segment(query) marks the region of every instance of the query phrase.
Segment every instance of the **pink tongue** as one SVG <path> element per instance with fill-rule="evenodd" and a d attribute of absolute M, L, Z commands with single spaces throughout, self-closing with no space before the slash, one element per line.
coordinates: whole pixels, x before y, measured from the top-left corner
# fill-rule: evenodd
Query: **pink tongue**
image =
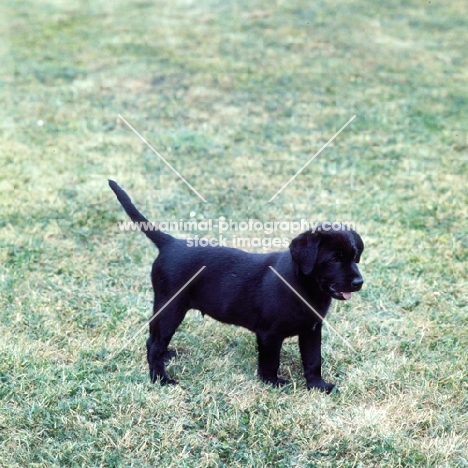
<path fill-rule="evenodd" d="M 342 295 L 345 300 L 349 300 L 351 297 L 352 293 L 350 292 L 341 292 Z"/>

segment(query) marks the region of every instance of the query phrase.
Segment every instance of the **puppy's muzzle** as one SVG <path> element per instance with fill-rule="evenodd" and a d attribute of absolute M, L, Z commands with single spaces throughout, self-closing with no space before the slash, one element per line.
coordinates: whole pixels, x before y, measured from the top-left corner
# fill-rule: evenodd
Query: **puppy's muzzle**
<path fill-rule="evenodd" d="M 362 287 L 364 281 L 362 277 L 359 277 L 352 280 L 349 286 L 337 286 L 335 283 L 329 286 L 330 293 L 332 297 L 338 300 L 347 300 L 351 299 L 353 292 L 359 291 Z"/>

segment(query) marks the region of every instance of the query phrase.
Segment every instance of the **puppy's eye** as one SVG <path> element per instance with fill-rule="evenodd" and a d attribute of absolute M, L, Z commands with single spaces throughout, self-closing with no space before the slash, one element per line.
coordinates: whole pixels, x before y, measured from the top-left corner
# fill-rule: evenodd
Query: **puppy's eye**
<path fill-rule="evenodd" d="M 329 261 L 331 263 L 336 263 L 341 261 L 343 256 L 343 254 L 342 252 L 338 252 L 334 254 Z"/>

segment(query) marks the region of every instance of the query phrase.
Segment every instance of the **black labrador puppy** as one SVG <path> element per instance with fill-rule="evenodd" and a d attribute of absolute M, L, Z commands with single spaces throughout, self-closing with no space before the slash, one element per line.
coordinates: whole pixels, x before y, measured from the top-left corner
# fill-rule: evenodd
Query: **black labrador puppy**
<path fill-rule="evenodd" d="M 258 347 L 258 375 L 264 381 L 279 387 L 287 382 L 278 376 L 282 342 L 288 337 L 297 336 L 308 389 L 315 388 L 329 393 L 335 386 L 323 380 L 321 373 L 321 340 L 322 318 L 326 315 L 332 299 L 349 300 L 352 292 L 361 290 L 363 280 L 357 266 L 364 247 L 361 237 L 352 230 L 335 231 L 322 229 L 304 232 L 292 240 L 289 250 L 264 254 L 249 253 L 235 248 L 215 246 L 188 246 L 186 240 L 178 239 L 160 231 L 139 212 L 123 189 L 114 181 L 108 182 L 132 222 L 146 223 L 142 229 L 146 236 L 159 248 L 159 255 L 154 262 L 151 275 L 154 292 L 154 318 L 150 324 L 150 335 L 147 341 L 147 357 L 152 381 L 172 384 L 177 383 L 166 374 L 165 365 L 170 340 L 189 309 L 196 309 L 221 322 L 241 326 L 256 334 Z M 202 267 L 206 267 L 185 288 L 181 289 Z M 306 300 L 320 316 L 313 312 L 296 293 Z"/>

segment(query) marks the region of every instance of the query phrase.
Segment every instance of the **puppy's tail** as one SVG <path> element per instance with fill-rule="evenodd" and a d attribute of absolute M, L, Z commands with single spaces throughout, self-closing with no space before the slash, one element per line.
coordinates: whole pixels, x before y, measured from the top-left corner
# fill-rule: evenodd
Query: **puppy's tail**
<path fill-rule="evenodd" d="M 109 185 L 116 195 L 118 200 L 130 218 L 149 239 L 159 248 L 174 238 L 167 234 L 162 232 L 152 223 L 145 218 L 134 205 L 125 191 L 113 180 L 109 180 Z"/>

